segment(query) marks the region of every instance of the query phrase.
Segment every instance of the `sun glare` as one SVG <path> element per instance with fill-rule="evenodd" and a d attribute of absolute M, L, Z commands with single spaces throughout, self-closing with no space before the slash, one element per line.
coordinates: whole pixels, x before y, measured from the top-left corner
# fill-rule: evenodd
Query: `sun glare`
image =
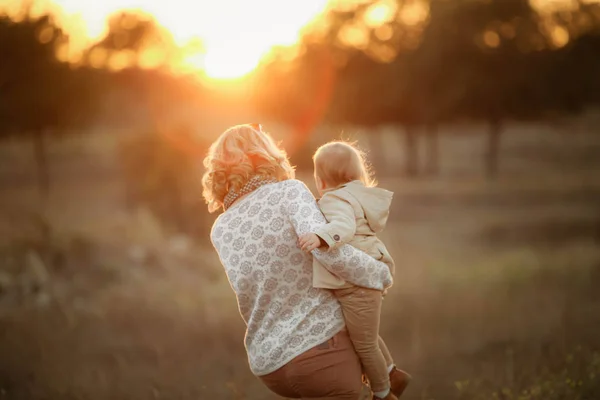
<path fill-rule="evenodd" d="M 109 16 L 120 11 L 137 11 L 153 16 L 160 25 L 169 31 L 181 53 L 174 68 L 203 71 L 205 75 L 216 80 L 241 78 L 251 72 L 274 46 L 289 46 L 298 42 L 303 28 L 324 11 L 327 6 L 328 0 L 285 1 L 281 0 L 193 0 L 34 0 L 31 12 L 39 15 L 50 11 L 70 37 L 70 44 L 67 55 L 64 50 L 61 58 L 76 61 L 87 48 L 102 39 L 107 33 Z M 23 4 L 22 0 L 0 0 L 0 12 L 17 15 Z M 195 41 L 201 41 L 201 48 L 187 45 Z"/>

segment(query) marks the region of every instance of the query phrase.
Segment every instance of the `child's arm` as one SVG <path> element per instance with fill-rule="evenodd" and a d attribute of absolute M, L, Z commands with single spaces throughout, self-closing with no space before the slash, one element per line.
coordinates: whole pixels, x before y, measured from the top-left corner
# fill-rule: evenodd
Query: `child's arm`
<path fill-rule="evenodd" d="M 330 249 L 335 248 L 341 244 L 350 242 L 356 231 L 356 223 L 354 211 L 351 204 L 332 193 L 324 195 L 319 202 L 319 207 L 326 218 L 328 223 L 319 227 L 313 232 L 301 236 L 299 244 L 304 251 L 311 251 L 316 248 L 326 246 Z"/>
<path fill-rule="evenodd" d="M 344 280 L 358 286 L 381 290 L 390 287 L 393 281 L 389 268 L 385 264 L 378 261 L 359 250 L 347 244 L 343 244 L 328 253 L 317 249 L 312 252 L 313 256 L 327 269 Z M 298 236 L 317 231 L 326 222 L 310 191 L 301 181 L 291 180 L 287 184 L 286 202 L 284 209 Z"/>

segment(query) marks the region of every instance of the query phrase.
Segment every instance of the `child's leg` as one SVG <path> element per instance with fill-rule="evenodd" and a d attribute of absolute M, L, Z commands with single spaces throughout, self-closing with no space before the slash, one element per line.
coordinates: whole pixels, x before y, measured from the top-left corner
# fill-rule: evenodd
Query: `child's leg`
<path fill-rule="evenodd" d="M 334 290 L 334 292 L 342 307 L 347 329 L 356 351 L 361 361 L 372 388 L 373 392 L 381 392 L 390 389 L 390 382 L 387 362 L 379 346 L 379 329 L 381 305 L 381 291 L 357 287 L 347 289 Z"/>
<path fill-rule="evenodd" d="M 387 368 L 388 368 L 388 373 L 393 369 L 394 363 L 393 359 L 387 347 L 387 346 L 381 337 L 379 335 L 378 340 L 378 344 L 381 351 L 385 359 Z"/>
<path fill-rule="evenodd" d="M 404 371 L 397 369 L 392 358 L 390 353 L 386 345 L 381 337 L 379 337 L 379 346 L 386 361 L 387 366 L 387 370 L 390 378 L 390 382 L 391 392 L 400 397 L 403 393 L 409 384 L 412 378 L 409 374 Z"/>

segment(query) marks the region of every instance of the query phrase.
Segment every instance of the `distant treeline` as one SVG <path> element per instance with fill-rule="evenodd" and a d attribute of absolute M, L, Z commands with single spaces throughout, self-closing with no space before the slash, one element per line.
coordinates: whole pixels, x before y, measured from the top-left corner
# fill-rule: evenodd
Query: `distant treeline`
<path fill-rule="evenodd" d="M 440 124 L 461 120 L 487 122 L 490 128 L 486 154 L 486 170 L 490 176 L 496 175 L 499 144 L 503 123 L 508 120 L 528 121 L 577 113 L 600 104 L 600 4 L 582 1 L 570 2 L 570 8 L 535 11 L 528 0 L 439 0 L 415 1 L 397 0 L 395 14 L 382 25 L 369 27 L 368 14 L 379 2 L 368 2 L 355 9 L 329 13 L 326 28 L 305 36 L 299 58 L 292 63 L 284 50 L 259 72 L 260 104 L 265 113 L 293 123 L 301 129 L 322 118 L 332 123 L 374 126 L 385 124 L 403 126 L 406 137 L 407 159 L 406 174 L 417 174 L 416 149 L 416 133 L 424 130 L 430 138 L 432 157 L 437 157 L 437 128 Z M 405 15 L 416 3 L 428 10 L 428 17 L 419 21 L 406 21 Z"/>
<path fill-rule="evenodd" d="M 329 12 L 307 30 L 299 46 L 293 49 L 277 49 L 249 78 L 253 88 L 248 98 L 267 119 L 285 122 L 302 134 L 308 134 L 320 122 L 369 126 L 386 124 L 404 126 L 408 153 L 406 171 L 408 175 L 418 173 L 414 158 L 417 132 L 425 130 L 431 139 L 433 154 L 437 154 L 437 126 L 457 120 L 485 121 L 490 125 L 485 168 L 491 176 L 495 175 L 502 124 L 508 120 L 538 120 L 551 116 L 576 113 L 600 103 L 600 4 L 586 1 L 570 2 L 568 8 L 542 11 L 533 9 L 528 0 L 398 0 L 386 3 L 389 13 L 377 23 L 373 23 L 373 10 L 384 3 L 374 0 Z M 131 116 L 127 105 L 146 104 L 159 122 L 160 115 L 183 105 L 200 108 L 207 103 L 227 102 L 227 96 L 205 86 L 194 77 L 169 73 L 169 62 L 179 57 L 169 36 L 147 16 L 123 12 L 112 17 L 107 36 L 85 52 L 77 64 L 63 62 L 60 58 L 70 40 L 51 17 L 12 19 L 0 16 L 0 136 L 32 134 L 42 171 L 44 154 L 41 132 L 59 132 L 93 124 L 101 113 L 106 123 L 126 124 Z M 163 58 L 149 60 L 149 51 L 157 49 Z"/>

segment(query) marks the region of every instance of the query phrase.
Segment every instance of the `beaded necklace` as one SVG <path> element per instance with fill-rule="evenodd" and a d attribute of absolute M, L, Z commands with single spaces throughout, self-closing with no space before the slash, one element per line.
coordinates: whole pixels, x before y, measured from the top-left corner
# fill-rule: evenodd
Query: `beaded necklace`
<path fill-rule="evenodd" d="M 245 195 L 250 193 L 255 190 L 259 187 L 268 184 L 277 182 L 277 179 L 270 177 L 260 175 L 256 175 L 251 178 L 237 192 L 231 191 L 226 195 L 223 202 L 223 207 L 225 211 L 239 198 Z"/>

